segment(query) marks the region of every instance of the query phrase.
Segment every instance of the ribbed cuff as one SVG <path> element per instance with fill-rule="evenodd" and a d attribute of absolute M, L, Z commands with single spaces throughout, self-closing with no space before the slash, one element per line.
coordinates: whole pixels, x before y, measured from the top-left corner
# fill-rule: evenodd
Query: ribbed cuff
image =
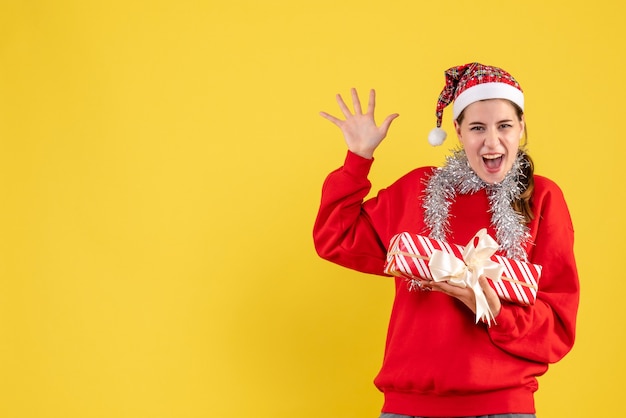
<path fill-rule="evenodd" d="M 357 177 L 363 177 L 367 178 L 374 160 L 374 158 L 370 159 L 365 158 L 358 155 L 348 150 L 343 167 L 346 172 L 352 176 Z"/>

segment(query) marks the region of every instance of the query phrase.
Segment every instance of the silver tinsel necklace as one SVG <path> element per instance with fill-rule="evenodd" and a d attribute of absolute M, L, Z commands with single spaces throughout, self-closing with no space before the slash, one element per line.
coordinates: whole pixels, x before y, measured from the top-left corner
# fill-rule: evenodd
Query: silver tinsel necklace
<path fill-rule="evenodd" d="M 523 186 L 520 181 L 524 176 L 523 169 L 528 164 L 521 153 L 519 153 L 510 171 L 501 182 L 493 184 L 486 183 L 477 176 L 470 166 L 465 153 L 461 148 L 453 151 L 452 155 L 447 157 L 445 165 L 436 169 L 434 173 L 427 181 L 426 194 L 423 205 L 425 212 L 425 222 L 430 231 L 430 237 L 434 239 L 445 240 L 449 230 L 449 213 L 450 207 L 457 194 L 471 194 L 485 188 L 490 204 L 491 222 L 496 231 L 496 240 L 507 257 L 527 261 L 527 256 L 523 247 L 530 237 L 529 230 L 522 215 L 514 210 L 511 204 L 523 193 Z"/>

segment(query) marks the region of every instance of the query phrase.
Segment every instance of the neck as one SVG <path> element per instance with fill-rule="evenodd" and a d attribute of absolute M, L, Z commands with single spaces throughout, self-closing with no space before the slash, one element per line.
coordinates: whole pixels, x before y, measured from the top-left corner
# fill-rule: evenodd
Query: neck
<path fill-rule="evenodd" d="M 474 193 L 486 187 L 492 214 L 491 222 L 496 232 L 496 237 L 501 249 L 508 257 L 526 260 L 526 253 L 523 248 L 523 244 L 528 240 L 529 234 L 524 217 L 513 209 L 512 202 L 519 197 L 522 191 L 520 179 L 523 175 L 523 159 L 520 154 L 515 161 L 512 168 L 501 182 L 489 184 L 480 179 L 471 168 L 463 149 L 457 149 L 446 160 L 446 164 L 438 169 L 428 181 L 426 189 L 426 196 L 423 206 L 425 210 L 425 222 L 429 229 L 431 238 L 445 241 L 449 231 L 449 208 L 452 200 L 456 194 L 465 194 Z"/>

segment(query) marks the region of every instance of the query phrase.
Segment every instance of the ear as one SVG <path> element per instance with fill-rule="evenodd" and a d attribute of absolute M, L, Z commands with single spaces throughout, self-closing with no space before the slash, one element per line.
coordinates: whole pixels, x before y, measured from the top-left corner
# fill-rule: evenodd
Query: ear
<path fill-rule="evenodd" d="M 520 122 L 521 128 L 522 128 L 520 132 L 520 140 L 523 139 L 525 131 L 525 120 L 523 115 L 522 114 L 522 118 Z"/>
<path fill-rule="evenodd" d="M 461 133 L 461 127 L 457 120 L 454 120 L 454 128 L 457 136 L 459 140 L 460 140 L 462 136 Z"/>
<path fill-rule="evenodd" d="M 455 121 L 454 119 L 454 127 L 457 137 L 458 140 L 460 144 L 461 148 L 464 148 L 464 144 L 463 142 L 461 130 L 461 126 L 456 119 Z"/>

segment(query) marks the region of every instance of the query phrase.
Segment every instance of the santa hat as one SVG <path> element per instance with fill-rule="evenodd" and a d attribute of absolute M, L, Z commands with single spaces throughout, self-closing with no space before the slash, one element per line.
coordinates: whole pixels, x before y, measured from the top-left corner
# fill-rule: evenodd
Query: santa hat
<path fill-rule="evenodd" d="M 436 108 L 437 126 L 429 133 L 428 140 L 431 145 L 436 146 L 441 145 L 446 137 L 446 132 L 441 128 L 443 111 L 446 106 L 453 102 L 453 119 L 455 120 L 466 107 L 477 101 L 489 99 L 507 99 L 524 109 L 524 98 L 522 90 L 518 82 L 507 72 L 499 68 L 475 62 L 451 68 L 445 71 L 446 84 L 438 99 Z"/>

